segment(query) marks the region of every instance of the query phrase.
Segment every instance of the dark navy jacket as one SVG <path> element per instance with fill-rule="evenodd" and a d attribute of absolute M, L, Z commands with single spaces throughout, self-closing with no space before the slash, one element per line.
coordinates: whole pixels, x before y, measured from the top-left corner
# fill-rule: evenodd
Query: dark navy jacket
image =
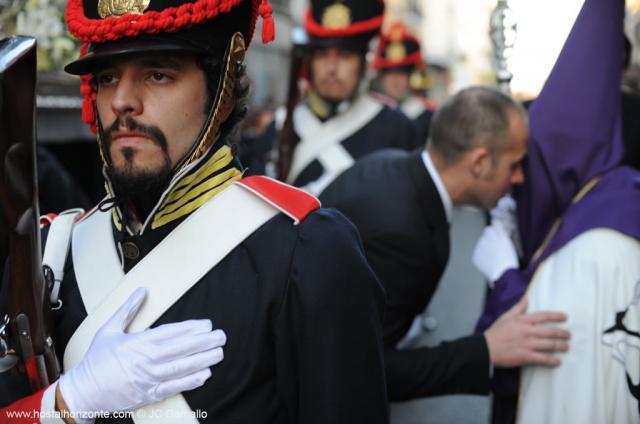
<path fill-rule="evenodd" d="M 288 216 L 279 214 L 266 223 L 233 250 L 168 310 L 153 326 L 190 319 L 207 318 L 226 332 L 228 341 L 224 349 L 224 360 L 212 368 L 212 377 L 200 388 L 182 394 L 193 410 L 207 411 L 205 422 L 219 424 L 230 423 L 367 424 L 388 422 L 382 352 L 382 314 L 384 302 L 384 291 L 366 262 L 355 227 L 334 210 L 318 209 L 296 226 Z M 63 357 L 65 346 L 86 315 L 75 278 L 70 254 L 61 291 L 62 309 L 55 313 L 55 343 L 59 358 Z M 176 222 L 136 237 L 128 236 L 124 241 L 136 243 L 141 255 L 135 260 L 125 260 L 125 272 L 141 259 L 176 226 Z M 24 394 L 14 389 L 11 399 L 1 399 L 5 405 Z M 174 266 L 189 266 L 177 262 Z"/>
<path fill-rule="evenodd" d="M 411 150 L 423 144 L 419 141 L 414 124 L 400 112 L 384 106 L 380 112 L 369 122 L 353 134 L 340 143 L 355 160 L 375 151 L 386 148 L 397 148 L 405 150 Z M 314 160 L 298 175 L 293 184 L 298 187 L 302 187 L 320 178 L 325 172 L 323 167 L 318 160 Z"/>

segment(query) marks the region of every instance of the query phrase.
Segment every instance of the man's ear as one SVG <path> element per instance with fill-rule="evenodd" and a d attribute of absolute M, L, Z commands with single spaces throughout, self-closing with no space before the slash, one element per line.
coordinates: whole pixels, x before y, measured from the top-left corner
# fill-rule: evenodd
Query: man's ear
<path fill-rule="evenodd" d="M 489 150 L 484 146 L 478 146 L 473 148 L 468 152 L 467 157 L 470 172 L 473 177 L 477 179 L 485 178 L 486 176 L 490 174 L 492 167 L 492 159 Z"/>

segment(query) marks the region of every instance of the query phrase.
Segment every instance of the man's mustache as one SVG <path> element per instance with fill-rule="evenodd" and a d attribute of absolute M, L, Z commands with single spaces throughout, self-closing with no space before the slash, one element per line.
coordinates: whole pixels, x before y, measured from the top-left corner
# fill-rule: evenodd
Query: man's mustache
<path fill-rule="evenodd" d="M 105 139 L 108 145 L 110 145 L 113 139 L 113 132 L 121 130 L 133 131 L 141 133 L 148 137 L 153 143 L 157 145 L 165 152 L 168 150 L 166 138 L 163 133 L 158 127 L 145 125 L 138 122 L 131 116 L 120 116 L 104 131 Z"/>
<path fill-rule="evenodd" d="M 325 84 L 330 84 L 328 83 L 335 84 L 344 85 L 344 81 L 342 79 L 335 77 L 328 77 L 320 80 L 319 82 Z"/>

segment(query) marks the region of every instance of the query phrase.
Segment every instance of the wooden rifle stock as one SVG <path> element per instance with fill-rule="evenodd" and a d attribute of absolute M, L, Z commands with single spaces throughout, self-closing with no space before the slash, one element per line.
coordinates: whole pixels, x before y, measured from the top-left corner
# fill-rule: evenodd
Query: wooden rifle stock
<path fill-rule="evenodd" d="M 14 36 L 0 41 L 0 192 L 10 236 L 9 282 L 7 345 L 10 352 L 19 355 L 19 371 L 26 372 L 33 390 L 39 390 L 57 379 L 59 375 L 59 366 L 51 336 L 52 322 L 49 295 L 51 276 L 46 280 L 43 272 L 41 251 L 35 146 L 36 43 L 34 38 Z"/>
<path fill-rule="evenodd" d="M 278 179 L 282 181 L 286 181 L 290 168 L 294 149 L 299 140 L 298 136 L 295 132 L 293 122 L 293 112 L 300 99 L 299 79 L 303 63 L 304 53 L 304 45 L 294 43 L 292 49 L 290 67 L 288 92 L 286 106 L 286 117 L 281 130 L 278 142 L 278 150 L 277 173 Z"/>

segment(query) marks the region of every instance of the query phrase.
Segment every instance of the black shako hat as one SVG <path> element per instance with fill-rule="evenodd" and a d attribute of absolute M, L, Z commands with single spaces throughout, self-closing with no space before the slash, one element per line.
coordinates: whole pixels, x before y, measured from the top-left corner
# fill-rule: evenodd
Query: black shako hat
<path fill-rule="evenodd" d="M 238 33 L 244 38 L 244 42 L 248 47 L 253 36 L 258 15 L 263 17 L 262 42 L 270 42 L 275 36 L 272 7 L 267 0 L 68 0 L 65 16 L 69 33 L 81 42 L 80 58 L 64 67 L 67 72 L 81 76 L 81 93 L 83 97 L 82 120 L 90 124 L 95 133 L 95 90 L 89 83 L 95 66 L 109 58 L 152 52 L 180 52 L 201 54 L 216 53 L 222 58 L 233 34 Z"/>
<path fill-rule="evenodd" d="M 224 43 L 220 41 L 236 31 L 242 33 L 248 45 L 254 32 L 258 14 L 262 14 L 266 21 L 263 27 L 263 41 L 270 41 L 274 36 L 270 4 L 264 0 L 69 0 L 66 13 L 68 29 L 73 36 L 85 44 L 80 58 L 64 67 L 66 72 L 77 75 L 87 74 L 98 61 L 116 56 L 145 52 L 166 52 L 211 53 L 224 50 Z"/>
<path fill-rule="evenodd" d="M 389 32 L 382 32 L 375 54 L 373 64 L 373 68 L 379 71 L 392 70 L 398 70 L 410 73 L 424 64 L 420 45 L 416 37 L 401 23 L 397 22 L 390 27 Z"/>
<path fill-rule="evenodd" d="M 379 33 L 383 21 L 384 5 L 383 0 L 312 0 L 310 8 L 306 14 L 304 23 L 305 29 L 310 38 L 309 43 L 310 47 L 339 47 L 362 51 L 367 51 L 371 39 Z"/>

